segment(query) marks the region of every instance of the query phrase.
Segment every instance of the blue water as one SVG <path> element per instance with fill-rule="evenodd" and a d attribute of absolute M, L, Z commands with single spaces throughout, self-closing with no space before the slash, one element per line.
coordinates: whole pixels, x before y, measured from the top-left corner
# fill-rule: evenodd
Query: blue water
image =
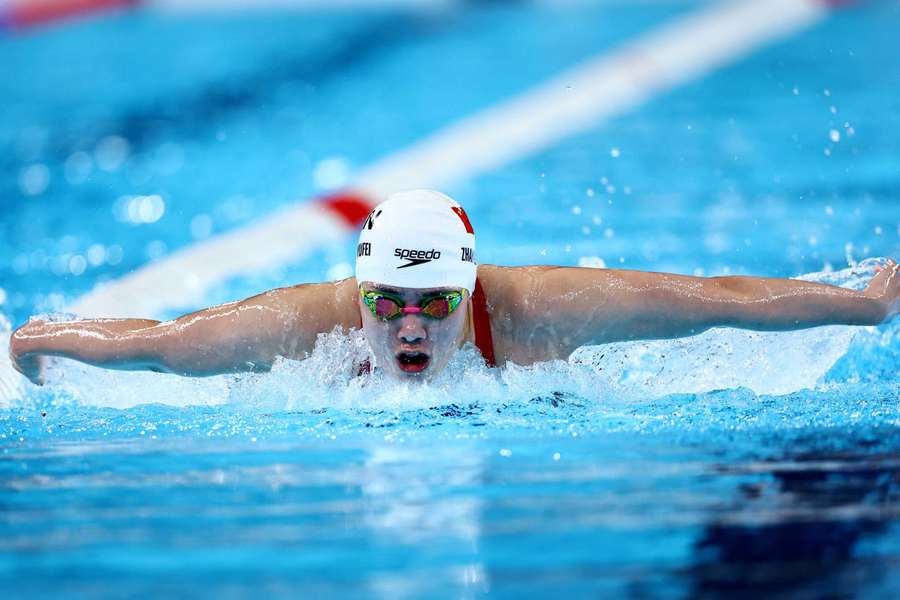
<path fill-rule="evenodd" d="M 628 344 L 580 351 L 568 362 L 490 372 L 468 350 L 456 358 L 455 371 L 424 389 L 352 376 L 336 357 L 366 351 L 357 335 L 328 335 L 307 362 L 280 362 L 271 374 L 188 380 L 158 374 L 106 372 L 65 362 L 53 364 L 45 389 L 29 388 L 0 413 L 0 592 L 4 597 L 245 596 L 523 597 L 556 594 L 608 597 L 895 597 L 900 589 L 896 566 L 900 553 L 900 322 L 874 328 L 832 328 L 785 334 L 752 334 L 723 329 L 683 341 Z M 556 7 L 475 3 L 440 11 L 385 10 L 293 14 L 159 15 L 148 10 L 62 24 L 0 40 L 0 202 L 0 313 L 15 326 L 34 313 L 57 311 L 98 283 L 296 200 L 327 190 L 367 165 L 454 120 L 518 92 L 707 2 L 601 2 Z M 800 275 L 858 288 L 871 271 L 845 268 L 869 256 L 900 256 L 900 130 L 899 7 L 891 2 L 864 2 L 827 21 L 506 168 L 449 186 L 477 227 L 481 262 L 587 264 L 699 274 Z M 328 278 L 352 263 L 352 239 L 300 263 L 211 289 L 207 303 L 244 297 L 271 286 Z M 132 196 L 157 196 L 146 223 L 128 219 Z"/>

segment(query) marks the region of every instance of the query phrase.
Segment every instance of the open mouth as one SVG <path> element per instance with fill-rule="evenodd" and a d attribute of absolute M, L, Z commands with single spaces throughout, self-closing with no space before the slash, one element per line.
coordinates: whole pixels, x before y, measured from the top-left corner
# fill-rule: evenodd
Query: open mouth
<path fill-rule="evenodd" d="M 402 371 L 409 373 L 418 373 L 424 371 L 430 363 L 430 356 L 421 352 L 401 352 L 396 355 L 397 364 Z"/>

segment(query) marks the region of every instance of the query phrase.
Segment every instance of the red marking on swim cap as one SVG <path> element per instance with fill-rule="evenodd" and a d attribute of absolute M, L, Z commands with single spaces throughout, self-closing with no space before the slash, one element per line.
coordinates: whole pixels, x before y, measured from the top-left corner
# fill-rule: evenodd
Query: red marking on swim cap
<path fill-rule="evenodd" d="M 320 202 L 323 207 L 339 216 L 351 227 L 355 228 L 360 227 L 375 206 L 362 196 L 351 192 L 344 192 L 325 197 Z"/>
<path fill-rule="evenodd" d="M 14 27 L 27 27 L 67 17 L 86 14 L 92 12 L 135 4 L 138 0 L 40 0 L 27 2 L 11 2 L 7 18 L 9 24 Z"/>
<path fill-rule="evenodd" d="M 466 232 L 474 235 L 474 231 L 472 226 L 464 210 L 461 207 L 456 206 L 452 207 L 452 209 L 459 217 L 463 223 L 465 228 Z"/>

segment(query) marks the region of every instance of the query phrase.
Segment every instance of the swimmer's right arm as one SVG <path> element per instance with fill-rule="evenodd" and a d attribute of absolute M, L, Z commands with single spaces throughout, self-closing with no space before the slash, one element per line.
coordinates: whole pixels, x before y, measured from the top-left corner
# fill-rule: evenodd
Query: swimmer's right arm
<path fill-rule="evenodd" d="M 354 279 L 333 283 L 304 285 L 273 290 L 245 300 L 213 307 L 164 322 L 141 319 L 97 319 L 61 322 L 31 321 L 15 331 L 10 340 L 10 355 L 13 366 L 36 384 L 43 384 L 42 359 L 46 356 L 61 356 L 101 367 L 125 370 L 147 370 L 191 376 L 207 376 L 232 372 L 269 370 L 277 357 L 303 358 L 313 349 L 317 335 L 341 325 L 348 329 L 359 324 Z"/>

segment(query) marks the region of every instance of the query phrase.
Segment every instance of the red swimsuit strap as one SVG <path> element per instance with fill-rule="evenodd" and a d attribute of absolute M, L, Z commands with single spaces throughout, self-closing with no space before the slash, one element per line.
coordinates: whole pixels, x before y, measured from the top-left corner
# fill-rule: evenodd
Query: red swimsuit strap
<path fill-rule="evenodd" d="M 480 351 L 485 360 L 486 364 L 490 367 L 496 367 L 496 362 L 488 312 L 485 294 L 480 281 L 476 279 L 475 290 L 472 296 L 473 318 L 475 333 L 475 345 Z"/>

